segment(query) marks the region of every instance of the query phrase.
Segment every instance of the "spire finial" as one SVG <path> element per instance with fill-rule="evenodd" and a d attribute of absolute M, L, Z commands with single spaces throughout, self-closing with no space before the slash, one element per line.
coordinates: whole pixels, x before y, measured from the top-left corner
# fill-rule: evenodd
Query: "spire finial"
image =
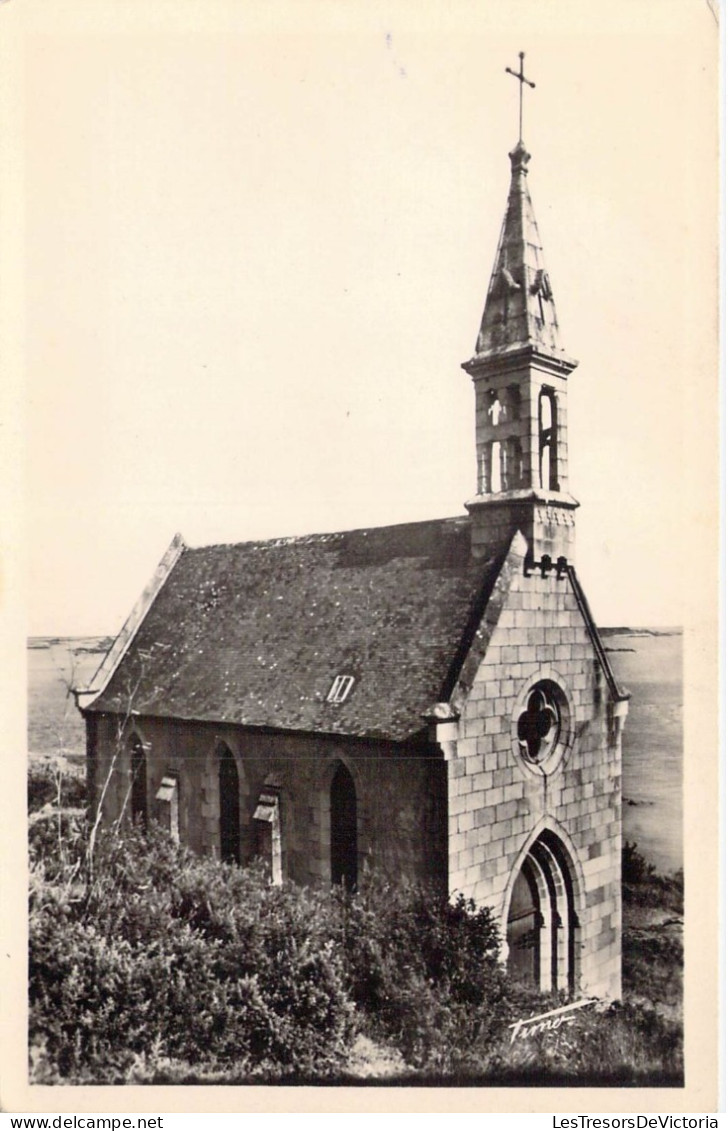
<path fill-rule="evenodd" d="M 525 77 L 524 72 L 524 62 L 525 52 L 519 52 L 520 68 L 519 72 L 514 71 L 508 67 L 505 68 L 506 72 L 516 77 L 519 81 L 519 142 L 522 143 L 522 137 L 523 131 L 522 127 L 523 115 L 523 87 L 524 83 L 528 84 L 531 88 L 535 89 L 536 84 Z"/>

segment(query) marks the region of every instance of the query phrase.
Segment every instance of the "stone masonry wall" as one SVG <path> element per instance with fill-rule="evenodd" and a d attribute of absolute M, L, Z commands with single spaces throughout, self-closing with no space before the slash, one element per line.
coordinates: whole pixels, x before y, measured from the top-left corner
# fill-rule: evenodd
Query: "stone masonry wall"
<path fill-rule="evenodd" d="M 545 502 L 537 504 L 530 500 L 519 503 L 507 497 L 483 496 L 471 501 L 468 507 L 473 517 L 473 551 L 475 555 L 485 552 L 498 539 L 510 540 L 517 529 L 523 533 L 537 561 L 547 553 L 554 562 L 562 555 L 572 561 L 575 536 L 574 507 Z"/>
<path fill-rule="evenodd" d="M 497 910 L 505 939 L 511 887 L 529 845 L 544 827 L 556 832 L 573 861 L 576 909 L 580 925 L 577 937 L 581 992 L 618 997 L 621 991 L 621 760 L 618 720 L 614 720 L 606 682 L 567 578 L 528 576 L 515 570 L 497 623 L 462 710 L 457 729 L 456 756 L 448 762 L 449 816 L 449 887 Z M 515 736 L 518 716 L 523 711 L 529 688 L 539 679 L 551 679 L 565 691 L 568 741 L 561 761 L 549 774 L 523 761 Z"/>
<path fill-rule="evenodd" d="M 240 727 L 140 717 L 127 724 L 120 743 L 118 720 L 110 715 L 88 716 L 89 742 L 93 794 L 98 801 L 108 777 L 103 806 L 107 822 L 129 808 L 130 764 L 126 740 L 133 732 L 139 735 L 146 751 L 148 812 L 155 815 L 155 795 L 165 773 L 178 773 L 180 841 L 199 853 L 220 854 L 220 817 L 218 765 L 219 750 L 224 743 L 236 758 L 240 787 L 241 861 L 251 860 L 255 850 L 253 816 L 260 794 L 275 786 L 280 794 L 283 876 L 304 884 L 330 881 L 330 786 L 337 765 L 343 761 L 354 779 L 357 798 L 357 828 L 359 877 L 370 867 L 391 877 L 436 882 L 445 892 L 447 872 L 446 809 L 447 779 L 441 751 L 435 747 L 408 748 L 334 738 L 248 732 Z"/>

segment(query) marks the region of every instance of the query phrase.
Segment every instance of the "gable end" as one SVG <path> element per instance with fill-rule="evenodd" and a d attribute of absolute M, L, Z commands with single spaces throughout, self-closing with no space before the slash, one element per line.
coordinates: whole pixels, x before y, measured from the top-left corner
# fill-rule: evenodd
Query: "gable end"
<path fill-rule="evenodd" d="M 150 609 L 186 547 L 182 534 L 177 533 L 158 565 L 152 578 L 143 591 L 113 643 L 87 687 L 73 690 L 77 706 L 83 711 L 91 707 L 95 701 L 108 685 L 112 677 L 132 643 Z"/>

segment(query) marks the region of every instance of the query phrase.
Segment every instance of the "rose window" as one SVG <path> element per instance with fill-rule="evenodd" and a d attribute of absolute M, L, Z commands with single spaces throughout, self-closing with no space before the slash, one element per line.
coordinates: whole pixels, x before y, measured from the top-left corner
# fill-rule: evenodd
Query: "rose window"
<path fill-rule="evenodd" d="M 549 684 L 543 683 L 536 686 L 529 694 L 525 709 L 518 718 L 517 727 L 518 744 L 523 758 L 532 764 L 540 764 L 548 758 L 557 746 L 561 730 L 561 713 L 559 703 Z"/>

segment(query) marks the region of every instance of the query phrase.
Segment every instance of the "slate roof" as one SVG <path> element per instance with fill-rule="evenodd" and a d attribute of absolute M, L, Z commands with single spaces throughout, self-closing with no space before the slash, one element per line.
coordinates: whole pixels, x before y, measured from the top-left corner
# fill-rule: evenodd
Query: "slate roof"
<path fill-rule="evenodd" d="M 509 545 L 501 539 L 477 563 L 471 555 L 470 519 L 463 517 L 338 533 L 183 550 L 103 692 L 86 708 L 93 711 L 124 711 L 133 687 L 133 710 L 137 714 L 243 724 L 248 726 L 406 740 L 423 731 L 423 713 L 450 694 L 460 661 L 485 607 Z M 344 704 L 325 701 L 338 674 L 354 675 L 355 683 Z"/>

